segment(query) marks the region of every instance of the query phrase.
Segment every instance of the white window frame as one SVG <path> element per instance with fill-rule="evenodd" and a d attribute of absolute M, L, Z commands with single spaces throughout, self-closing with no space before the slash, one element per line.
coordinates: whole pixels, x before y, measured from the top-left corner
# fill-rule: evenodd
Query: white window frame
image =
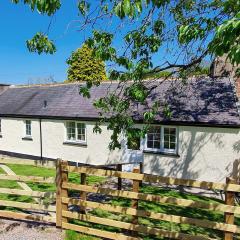
<path fill-rule="evenodd" d="M 177 154 L 178 148 L 178 128 L 174 126 L 162 126 L 163 131 L 161 131 L 161 144 L 162 150 L 164 153 L 168 153 Z M 166 128 L 174 128 L 176 130 L 175 145 L 175 149 L 168 149 L 164 148 L 164 129 Z"/>
<path fill-rule="evenodd" d="M 74 121 L 68 120 L 70 121 L 66 121 L 65 124 L 65 142 L 74 143 L 81 143 L 86 144 L 87 142 L 87 127 L 85 122 L 78 121 Z M 71 123 L 69 122 L 74 122 L 75 124 L 75 135 L 76 139 L 74 140 L 72 140 L 68 139 L 68 134 L 67 123 Z M 85 128 L 85 140 L 77 140 L 78 132 L 77 124 L 80 124 L 78 123 L 83 124 L 84 124 Z"/>
<path fill-rule="evenodd" d="M 144 146 L 145 150 L 148 150 L 154 152 L 161 152 L 162 150 L 161 151 L 162 139 L 162 127 L 158 125 L 154 125 L 151 127 L 160 127 L 161 131 L 160 140 L 160 148 L 148 148 L 147 144 L 148 140 L 148 132 L 145 136 L 145 148 Z"/>
<path fill-rule="evenodd" d="M 32 138 L 32 121 L 30 119 L 26 119 L 25 121 L 24 119 L 24 136 L 30 138 Z M 27 121 L 31 122 L 30 123 L 30 134 L 31 135 L 27 134 Z"/>
<path fill-rule="evenodd" d="M 159 127 L 161 128 L 160 139 L 160 148 L 148 148 L 147 146 L 148 138 L 148 134 L 146 134 L 145 139 L 145 145 L 144 149 L 148 151 L 163 153 L 170 154 L 177 154 L 178 152 L 178 144 L 179 140 L 178 135 L 178 128 L 177 126 L 167 125 L 152 125 L 152 127 Z M 168 149 L 164 148 L 164 129 L 166 128 L 175 128 L 176 132 L 175 145 L 175 149 Z"/>

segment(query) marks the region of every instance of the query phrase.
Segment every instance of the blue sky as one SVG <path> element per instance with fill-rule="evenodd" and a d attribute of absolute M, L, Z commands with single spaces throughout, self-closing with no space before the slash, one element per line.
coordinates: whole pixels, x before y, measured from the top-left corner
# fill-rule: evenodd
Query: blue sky
<path fill-rule="evenodd" d="M 67 68 L 66 59 L 70 56 L 71 52 L 80 47 L 86 37 L 83 32 L 77 32 L 77 23 L 72 21 L 79 20 L 76 4 L 78 0 L 61 0 L 62 6 L 60 10 L 52 17 L 40 15 L 37 11 L 32 12 L 28 5 L 20 4 L 12 4 L 10 0 L 1 0 L 0 3 L 0 26 L 1 30 L 0 43 L 0 83 L 21 84 L 36 83 L 40 80 L 43 80 L 51 76 L 58 82 L 65 81 L 67 74 Z M 46 32 L 50 22 L 52 23 L 50 27 L 49 36 L 56 43 L 57 51 L 54 55 L 50 55 L 31 53 L 26 49 L 26 40 L 31 39 L 37 31 Z M 118 21 L 113 23 L 108 22 L 100 23 L 100 28 L 107 29 L 111 28 L 115 35 L 114 44 L 121 52 L 122 40 L 118 30 L 113 27 L 118 25 Z M 154 65 L 160 65 L 164 59 L 172 59 L 170 52 L 166 52 L 167 47 L 163 46 L 159 52 L 153 57 Z M 125 25 L 122 32 L 130 30 L 130 26 Z M 173 44 L 168 45 L 176 51 L 177 47 Z M 90 28 L 86 30 L 87 34 L 91 34 Z M 69 23 L 72 23 L 68 29 Z M 182 60 L 180 56 L 179 61 Z"/>
<path fill-rule="evenodd" d="M 0 25 L 1 32 L 0 43 L 0 51 L 1 55 L 0 60 L 0 83 L 25 84 L 29 81 L 37 81 L 37 79 L 47 78 L 52 75 L 56 81 L 61 81 L 65 80 L 67 67 L 66 60 L 73 50 L 74 50 L 80 46 L 83 40 L 83 36 L 72 26 L 66 33 L 66 29 L 69 22 L 78 19 L 76 4 L 77 0 L 66 0 L 62 1 L 62 9 L 56 13 L 52 20 L 52 24 L 50 30 L 50 39 L 55 40 L 57 47 L 57 53 L 53 55 L 40 55 L 28 52 L 25 43 L 27 39 L 31 39 L 37 31 L 46 32 L 51 18 L 40 15 L 36 12 L 32 12 L 27 5 L 19 4 L 18 5 L 12 4 L 10 0 L 1 0 L 0 3 L 1 18 Z"/>

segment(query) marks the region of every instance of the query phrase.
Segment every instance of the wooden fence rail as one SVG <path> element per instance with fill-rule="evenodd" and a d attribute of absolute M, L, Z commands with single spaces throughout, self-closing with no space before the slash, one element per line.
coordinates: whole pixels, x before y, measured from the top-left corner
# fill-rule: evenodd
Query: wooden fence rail
<path fill-rule="evenodd" d="M 0 174 L 0 180 L 7 180 L 12 181 L 27 182 L 42 183 L 46 183 L 51 184 L 55 183 L 55 178 L 51 177 L 47 177 L 31 176 L 22 176 L 14 175 Z"/>
<path fill-rule="evenodd" d="M 55 223 L 57 219 L 51 216 L 39 215 L 16 212 L 1 210 L 0 213 L 0 217 L 11 219 L 22 220 L 27 220 L 40 222 L 49 223 Z"/>
<path fill-rule="evenodd" d="M 156 236 L 167 237 L 173 239 L 182 239 L 211 240 L 214 238 L 203 236 L 199 236 L 152 227 L 147 226 L 139 223 L 138 218 L 141 217 L 178 224 L 187 224 L 203 228 L 217 230 L 223 232 L 223 240 L 233 240 L 233 236 L 240 233 L 240 227 L 234 224 L 234 214 L 240 214 L 240 207 L 234 205 L 234 194 L 240 192 L 240 186 L 229 179 L 225 184 L 223 183 L 206 182 L 157 176 L 139 173 L 139 169 L 135 169 L 133 173 L 124 172 L 113 170 L 98 169 L 89 167 L 78 167 L 68 166 L 67 162 L 62 162 L 58 165 L 58 169 L 63 177 L 59 183 L 57 209 L 61 209 L 61 214 L 57 214 L 57 220 L 63 228 L 77 231 L 88 234 L 111 239 L 141 239 L 140 235 L 144 234 Z M 170 185 L 185 186 L 211 190 L 218 190 L 225 191 L 226 195 L 226 203 L 209 203 L 198 201 L 173 197 L 169 197 L 152 194 L 146 194 L 140 192 L 142 182 L 158 183 Z M 225 214 L 225 222 L 221 222 L 191 218 L 182 216 L 159 213 L 147 210 L 138 209 L 138 201 L 152 202 L 183 207 L 198 209 L 205 209 L 209 211 L 214 211 Z M 118 185 L 117 189 L 108 188 L 104 187 L 87 185 L 85 181 L 81 181 L 79 185 L 68 181 L 68 172 L 81 174 L 88 175 L 92 175 L 109 177 L 113 177 L 117 178 Z M 69 211 L 68 206 L 78 206 L 82 209 L 99 209 L 113 213 L 131 216 L 133 221 L 127 222 L 95 216 L 89 212 Z M 113 197 L 128 199 L 132 202 L 131 207 L 114 206 L 108 203 L 93 202 L 86 198 L 86 193 L 102 194 Z M 119 230 L 113 233 L 105 230 L 101 230 L 73 224 L 68 221 L 75 219 L 86 222 L 114 227 L 126 231 L 120 233 Z M 132 190 L 120 190 L 118 182 L 122 182 L 122 178 L 132 180 L 133 186 Z M 82 197 L 85 192 L 84 197 L 76 198 L 69 197 L 67 192 L 70 190 L 80 191 Z M 129 231 L 132 233 L 129 236 Z"/>
<path fill-rule="evenodd" d="M 39 198 L 44 198 L 55 199 L 56 197 L 56 193 L 52 192 L 45 192 L 25 190 L 16 189 L 4 188 L 0 188 L 0 193 L 5 194 L 14 195 L 27 196 Z"/>
<path fill-rule="evenodd" d="M 79 173 L 84 173 L 90 175 L 103 176 L 110 177 L 114 177 L 133 180 L 137 180 L 152 183 L 159 183 L 169 185 L 173 185 L 198 188 L 208 190 L 220 190 L 225 191 L 240 192 L 240 185 L 236 184 L 228 184 L 211 182 L 203 181 L 192 180 L 167 177 L 158 176 L 154 175 L 137 173 L 122 172 L 113 170 L 107 170 L 88 167 L 77 167 L 64 165 L 62 168 L 63 171 Z"/>

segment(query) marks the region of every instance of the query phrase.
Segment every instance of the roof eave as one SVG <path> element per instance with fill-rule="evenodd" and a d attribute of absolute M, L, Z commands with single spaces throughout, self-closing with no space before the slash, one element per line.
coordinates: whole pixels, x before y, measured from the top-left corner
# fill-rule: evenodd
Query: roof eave
<path fill-rule="evenodd" d="M 240 128 L 240 123 L 226 123 L 206 122 L 198 122 L 182 121 L 178 121 L 164 120 L 162 121 L 155 121 L 151 124 L 156 124 L 178 126 L 193 126 L 208 127 L 227 128 Z M 26 115 L 6 114 L 0 114 L 0 117 L 5 118 L 18 118 L 37 119 L 42 119 L 61 120 L 71 120 L 90 121 L 97 121 L 101 118 L 97 117 L 87 117 L 59 116 L 48 116 L 30 115 Z M 135 120 L 135 123 L 143 124 L 145 122 L 142 120 Z"/>

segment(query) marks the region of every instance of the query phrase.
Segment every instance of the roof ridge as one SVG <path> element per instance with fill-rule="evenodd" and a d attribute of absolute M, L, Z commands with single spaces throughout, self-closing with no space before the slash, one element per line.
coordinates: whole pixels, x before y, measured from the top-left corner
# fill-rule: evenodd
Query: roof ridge
<path fill-rule="evenodd" d="M 77 85 L 86 83 L 86 81 L 77 81 L 73 82 L 62 82 L 54 83 L 36 84 L 31 84 L 15 85 L 11 85 L 8 87 L 13 88 L 24 88 L 41 87 L 52 87 L 70 85 Z M 151 78 L 142 80 L 145 82 L 152 81 L 172 80 L 180 80 L 179 78 L 171 77 L 167 78 L 167 79 L 163 77 L 159 77 L 161 78 Z M 107 81 L 102 81 L 101 84 L 109 84 L 122 82 L 118 80 L 105 80 Z M 199 78 L 211 78 L 208 76 L 204 76 L 204 75 L 202 76 L 193 76 L 188 78 L 188 80 L 195 80 Z M 134 80 L 129 80 L 125 82 L 134 82 Z"/>
<path fill-rule="evenodd" d="M 77 81 L 73 82 L 69 82 L 65 83 L 67 82 L 53 83 L 39 84 L 23 85 L 12 85 L 9 87 L 14 88 L 24 88 L 41 87 L 53 87 L 57 86 L 74 85 L 84 84 L 87 82 L 85 81 Z M 111 80 L 107 80 L 109 81 L 102 81 L 101 84 L 108 84 L 117 83 L 120 81 Z"/>
<path fill-rule="evenodd" d="M 63 83 L 53 83 L 41 84 L 37 84 L 21 85 L 11 85 L 10 88 L 25 88 L 40 87 L 52 87 L 59 86 L 70 85 L 74 85 L 83 83 L 85 82 L 79 82 L 67 83 L 61 82 Z"/>

